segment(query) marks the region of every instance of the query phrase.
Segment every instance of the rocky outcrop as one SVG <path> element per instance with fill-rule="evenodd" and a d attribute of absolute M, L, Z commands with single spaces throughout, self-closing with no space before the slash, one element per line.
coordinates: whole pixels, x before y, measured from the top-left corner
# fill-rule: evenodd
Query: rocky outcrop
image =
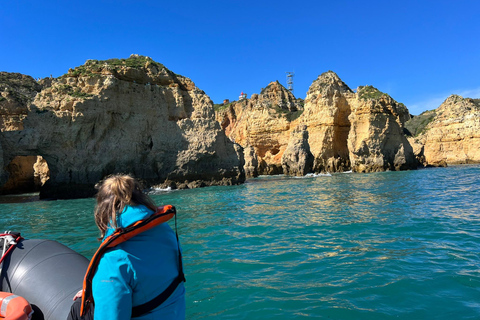
<path fill-rule="evenodd" d="M 294 112 L 303 109 L 301 102 L 295 98 L 291 91 L 287 90 L 284 86 L 280 84 L 278 80 L 270 83 L 266 88 L 262 88 L 261 92 L 256 102 L 256 107 L 259 108 L 261 107 L 266 108 L 274 108 L 278 111 L 282 111 L 287 112 L 287 111 Z"/>
<path fill-rule="evenodd" d="M 41 189 L 41 198 L 68 198 L 90 196 L 94 193 L 94 184 L 108 174 L 121 172 L 130 173 L 143 180 L 146 185 L 183 188 L 241 183 L 244 179 L 243 162 L 243 151 L 235 146 L 225 135 L 214 118 L 213 104 L 207 95 L 189 79 L 174 73 L 148 57 L 132 56 L 128 59 L 113 59 L 104 61 L 90 60 L 84 65 L 70 70 L 67 74 L 52 81 L 51 86 L 42 90 L 29 107 L 28 115 L 23 122 L 24 128 L 20 131 L 5 132 L 1 135 L 4 162 L 9 162 L 17 156 L 42 155 L 50 170 L 50 178 Z"/>
<path fill-rule="evenodd" d="M 293 104 L 297 101 L 292 94 L 277 82 L 273 82 L 258 95 L 253 95 L 251 99 L 230 103 L 217 110 L 216 117 L 228 136 L 249 151 L 245 158 L 258 160 L 257 173 L 262 174 L 275 174 L 282 173 L 296 175 L 312 172 L 338 172 L 351 170 L 361 172 L 414 169 L 418 164 L 410 144 L 404 134 L 404 123 L 411 118 L 406 107 L 389 96 L 370 86 L 359 87 L 355 94 L 334 72 L 330 71 L 319 76 L 309 88 L 303 107 Z M 246 176 L 255 176 L 255 171 L 251 161 Z M 251 152 L 250 146 L 254 148 L 255 156 Z M 312 155 L 313 163 L 309 163 Z"/>
<path fill-rule="evenodd" d="M 371 86 L 359 87 L 355 93 L 333 72 L 329 71 L 319 76 L 310 87 L 305 100 L 305 111 L 302 116 L 302 122 L 307 125 L 309 133 L 309 144 L 315 159 L 313 172 L 335 172 L 351 170 L 361 172 L 414 169 L 417 164 L 411 147 L 403 132 L 404 124 L 410 117 L 407 108 L 390 97 Z"/>
<path fill-rule="evenodd" d="M 408 136 L 407 139 L 412 147 L 416 160 L 418 167 L 427 167 L 428 165 L 425 158 L 424 151 L 424 145 L 420 143 L 417 139 L 411 136 Z M 447 165 L 443 163 L 442 163 L 441 165 Z"/>
<path fill-rule="evenodd" d="M 245 99 L 217 107 L 216 118 L 229 138 L 243 147 L 245 151 L 246 166 L 245 170 L 248 177 L 253 177 L 259 174 L 279 174 L 283 173 L 282 162 L 282 156 L 288 144 L 290 135 L 290 129 L 296 126 L 299 117 L 303 110 L 302 101 L 295 98 L 292 93 L 277 81 L 271 83 L 258 94 L 254 94 L 250 99 Z"/>
<path fill-rule="evenodd" d="M 466 98 L 456 95 L 452 95 L 444 101 L 441 106 L 434 111 L 434 115 L 415 138 L 412 138 L 415 142 L 423 146 L 423 152 L 426 165 L 435 166 L 443 166 L 447 164 L 455 164 L 480 163 L 480 99 L 474 99 Z"/>
<path fill-rule="evenodd" d="M 299 176 L 303 176 L 312 171 L 314 161 L 314 157 L 310 151 L 310 147 L 308 141 L 309 137 L 306 125 L 298 125 L 291 133 L 289 143 L 282 157 L 282 162 L 283 172 L 288 175 Z"/>
<path fill-rule="evenodd" d="M 349 116 L 351 112 L 351 107 L 348 100 L 354 99 L 355 93 L 333 72 L 329 71 L 321 75 L 313 82 L 308 91 L 305 101 L 305 110 L 302 116 L 301 122 L 307 126 L 309 135 L 308 143 L 314 157 L 313 172 L 330 172 L 345 171 L 350 169 L 349 150 L 348 151 L 347 141 L 350 129 L 350 123 Z"/>
<path fill-rule="evenodd" d="M 404 133 L 404 123 L 408 118 L 408 113 L 405 107 L 397 102 L 389 96 L 380 92 L 372 87 L 359 87 L 357 91 L 356 99 L 350 103 L 353 107 L 349 119 L 351 124 L 348 136 L 348 149 L 350 153 L 349 157 L 351 165 L 351 169 L 356 172 L 372 172 L 390 170 L 401 170 L 414 169 L 418 166 L 413 150 Z"/>
<path fill-rule="evenodd" d="M 358 172 L 413 169 L 420 165 L 438 165 L 479 162 L 480 136 L 480 100 L 451 96 L 437 110 L 425 113 L 412 119 L 406 107 L 386 94 L 370 86 L 360 87 L 354 92 L 332 71 L 321 74 L 311 85 L 304 101 L 296 98 L 276 80 L 250 98 L 215 106 L 206 94 L 189 79 L 174 73 L 148 57 L 133 56 L 128 59 L 90 60 L 59 78 L 49 78 L 38 81 L 24 75 L 0 73 L 0 168 L 0 192 L 22 192 L 40 186 L 41 198 L 67 198 L 89 196 L 94 192 L 93 185 L 108 174 L 120 172 L 130 173 L 143 180 L 147 186 L 185 188 L 242 183 L 245 178 L 266 174 L 304 175 L 310 172 L 335 172 L 351 170 Z"/>
<path fill-rule="evenodd" d="M 38 192 L 40 189 L 46 182 L 49 178 L 49 169 L 45 160 L 40 156 L 17 156 L 6 166 L 6 170 L 8 173 L 8 177 L 0 189 L 1 194 L 12 194 L 21 193 Z"/>
<path fill-rule="evenodd" d="M 31 77 L 17 73 L 0 72 L 0 132 L 22 130 L 23 128 L 23 121 L 26 117 L 28 112 L 28 106 L 42 88 L 49 85 L 43 80 L 38 82 Z M 43 184 L 49 179 L 49 170 L 45 162 L 41 156 L 36 156 L 16 157 L 8 163 L 4 163 L 3 154 L 3 149 L 0 145 L 2 155 L 0 155 L 0 168 L 6 168 L 0 171 L 0 194 L 9 193 L 21 193 L 38 191 Z"/>
<path fill-rule="evenodd" d="M 244 149 L 244 155 L 245 163 L 244 167 L 245 173 L 247 177 L 256 177 L 259 175 L 258 172 L 258 159 L 253 146 L 246 146 Z"/>
<path fill-rule="evenodd" d="M 23 130 L 23 120 L 26 116 L 28 111 L 27 106 L 35 97 L 37 93 L 41 91 L 42 87 L 36 80 L 29 76 L 17 73 L 0 72 L 0 131 L 4 131 Z"/>

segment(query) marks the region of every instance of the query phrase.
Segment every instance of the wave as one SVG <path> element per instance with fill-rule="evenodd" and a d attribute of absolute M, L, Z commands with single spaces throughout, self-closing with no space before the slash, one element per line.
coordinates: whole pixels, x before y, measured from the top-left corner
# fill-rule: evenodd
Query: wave
<path fill-rule="evenodd" d="M 165 192 L 169 192 L 173 190 L 172 189 L 170 186 L 166 188 L 152 188 L 146 193 L 151 194 L 156 194 Z"/>
<path fill-rule="evenodd" d="M 325 177 L 329 177 L 333 176 L 329 173 L 309 173 L 304 176 L 296 177 L 297 178 L 310 178 Z"/>

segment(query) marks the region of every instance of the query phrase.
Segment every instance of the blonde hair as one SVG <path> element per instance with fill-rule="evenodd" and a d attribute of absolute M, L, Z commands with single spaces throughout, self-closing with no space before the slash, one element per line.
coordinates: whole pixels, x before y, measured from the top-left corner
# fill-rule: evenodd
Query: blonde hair
<path fill-rule="evenodd" d="M 149 196 L 143 193 L 140 183 L 136 179 L 129 175 L 119 174 L 109 176 L 97 184 L 96 187 L 98 191 L 96 195 L 96 206 L 94 212 L 95 221 L 101 233 L 101 238 L 103 238 L 108 227 L 117 228 L 117 218 L 123 211 L 126 205 L 144 205 L 155 212 L 156 206 Z"/>

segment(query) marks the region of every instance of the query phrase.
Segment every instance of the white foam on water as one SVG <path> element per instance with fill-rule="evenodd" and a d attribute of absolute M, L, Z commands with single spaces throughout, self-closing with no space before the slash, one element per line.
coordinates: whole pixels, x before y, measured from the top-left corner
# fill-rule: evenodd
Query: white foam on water
<path fill-rule="evenodd" d="M 325 177 L 329 177 L 333 176 L 329 173 L 309 173 L 304 176 L 297 176 L 294 178 L 301 178 L 299 179 L 308 178 L 312 178 Z"/>
<path fill-rule="evenodd" d="M 166 188 L 154 188 L 150 189 L 148 193 L 153 194 L 164 192 L 168 192 L 172 191 L 172 189 L 170 186 Z"/>

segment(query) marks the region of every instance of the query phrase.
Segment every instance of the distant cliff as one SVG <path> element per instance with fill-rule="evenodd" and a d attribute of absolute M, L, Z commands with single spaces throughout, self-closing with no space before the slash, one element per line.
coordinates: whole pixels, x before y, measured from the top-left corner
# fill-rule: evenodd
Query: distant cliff
<path fill-rule="evenodd" d="M 435 110 L 425 112 L 409 121 L 407 127 L 415 137 L 409 138 L 415 147 L 417 156 L 424 165 L 437 166 L 441 166 L 453 164 L 480 163 L 480 99 L 474 99 L 466 98 L 456 95 L 451 95 Z"/>
<path fill-rule="evenodd" d="M 289 141 L 290 131 L 303 111 L 303 101 L 294 97 L 295 96 L 277 81 L 271 83 L 258 94 L 253 94 L 250 99 L 245 99 L 222 106 L 217 109 L 216 118 L 228 137 L 240 145 L 245 149 L 245 169 L 247 176 L 252 177 L 264 174 L 279 174 L 283 172 L 281 159 Z"/>
<path fill-rule="evenodd" d="M 48 163 L 50 178 L 41 189 L 41 197 L 66 198 L 89 196 L 94 193 L 94 184 L 107 175 L 118 172 L 131 173 L 144 181 L 147 185 L 180 188 L 239 183 L 244 182 L 243 153 L 225 135 L 214 118 L 213 104 L 209 97 L 189 79 L 174 73 L 148 57 L 132 55 L 129 59 L 91 60 L 60 77 L 52 80 L 51 85 L 40 91 L 28 106 L 28 112 L 23 121 L 23 130 L 3 132 L 1 138 L 4 164 L 10 163 L 15 157 L 42 156 Z"/>
<path fill-rule="evenodd" d="M 258 95 L 252 95 L 251 99 L 231 103 L 215 113 L 228 137 L 244 147 L 245 153 L 247 175 L 284 173 L 294 175 L 303 175 L 309 172 L 338 172 L 352 170 L 358 172 L 416 169 L 417 162 L 411 146 L 404 134 L 404 124 L 410 117 L 407 108 L 387 95 L 370 86 L 360 87 L 355 94 L 334 72 L 329 71 L 321 75 L 313 82 L 308 91 L 303 105 L 287 90 L 277 82 L 272 83 Z"/>
<path fill-rule="evenodd" d="M 405 135 L 404 124 L 410 117 L 408 110 L 403 104 L 397 102 L 387 94 L 383 93 L 372 87 L 359 87 L 355 99 L 350 102 L 352 108 L 352 112 L 349 117 L 351 124 L 348 139 L 348 143 L 352 170 L 358 172 L 371 172 L 389 170 L 396 171 L 401 170 L 416 169 L 418 164 L 414 154 L 413 149 Z"/>

